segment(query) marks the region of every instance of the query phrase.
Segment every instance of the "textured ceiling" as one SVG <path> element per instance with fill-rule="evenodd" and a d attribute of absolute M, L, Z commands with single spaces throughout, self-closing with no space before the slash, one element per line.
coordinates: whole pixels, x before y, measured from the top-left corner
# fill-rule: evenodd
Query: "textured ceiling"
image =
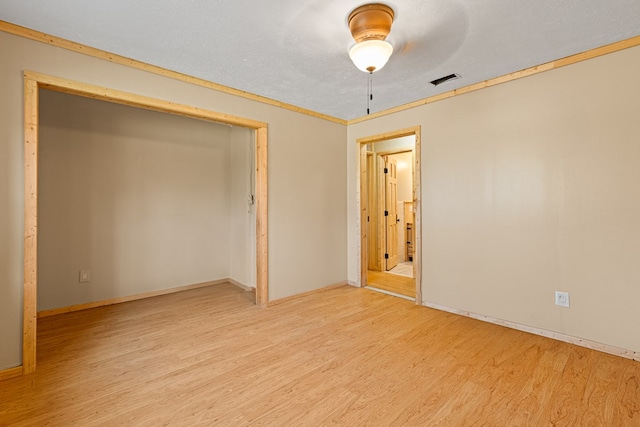
<path fill-rule="evenodd" d="M 98 1 L 76 0 L 0 0 L 0 19 L 107 51 L 342 119 L 352 119 L 366 115 L 367 74 L 355 69 L 346 52 L 353 43 L 346 21 L 349 12 L 367 1 L 357 0 L 120 0 Z M 397 0 L 384 2 L 394 9 L 396 16 L 389 38 L 395 50 L 388 64 L 373 76 L 372 113 L 635 36 L 640 35 L 640 0 Z M 429 81 L 453 73 L 463 77 L 434 88 Z"/>

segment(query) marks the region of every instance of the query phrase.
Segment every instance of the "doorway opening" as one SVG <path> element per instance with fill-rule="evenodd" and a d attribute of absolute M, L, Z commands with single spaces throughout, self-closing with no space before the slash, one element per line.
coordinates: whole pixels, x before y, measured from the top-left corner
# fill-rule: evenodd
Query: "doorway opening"
<path fill-rule="evenodd" d="M 419 193 L 420 171 L 420 127 L 369 137 L 358 140 L 360 152 L 359 160 L 360 172 L 361 254 L 361 286 L 409 299 L 415 300 L 417 304 L 421 303 L 419 238 L 420 234 L 420 204 Z"/>
<path fill-rule="evenodd" d="M 256 305 L 266 306 L 268 299 L 267 182 L 267 123 L 238 117 L 119 91 L 26 71 L 24 77 L 24 188 L 25 192 L 24 243 L 23 323 L 22 375 L 34 372 L 36 367 L 37 288 L 38 268 L 38 152 L 39 116 L 39 89 L 45 89 L 165 113 L 246 128 L 252 130 L 254 136 L 255 196 L 256 270 Z"/>

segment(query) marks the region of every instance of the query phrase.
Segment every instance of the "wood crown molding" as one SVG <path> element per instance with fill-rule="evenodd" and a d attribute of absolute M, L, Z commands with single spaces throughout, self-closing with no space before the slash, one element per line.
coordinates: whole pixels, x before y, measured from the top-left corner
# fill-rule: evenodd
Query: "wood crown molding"
<path fill-rule="evenodd" d="M 0 20 L 0 31 L 82 54 L 151 73 L 232 95 L 314 117 L 336 123 L 346 125 L 347 121 L 300 107 L 212 82 L 204 79 L 199 78 L 153 65 L 71 41 Z"/>
<path fill-rule="evenodd" d="M 580 62 L 640 45 L 640 36 L 634 37 L 566 57 L 488 80 L 470 85 L 444 93 L 419 100 L 348 121 L 348 126 L 417 107 L 493 86 L 562 67 Z"/>
<path fill-rule="evenodd" d="M 0 31 L 58 47 L 111 62 L 192 84 L 296 112 L 340 124 L 348 126 L 435 102 L 496 85 L 576 63 L 636 46 L 640 45 L 640 36 L 637 36 L 539 65 L 433 96 L 351 120 L 341 119 L 240 90 L 156 66 L 50 35 L 13 24 L 0 20 Z"/>

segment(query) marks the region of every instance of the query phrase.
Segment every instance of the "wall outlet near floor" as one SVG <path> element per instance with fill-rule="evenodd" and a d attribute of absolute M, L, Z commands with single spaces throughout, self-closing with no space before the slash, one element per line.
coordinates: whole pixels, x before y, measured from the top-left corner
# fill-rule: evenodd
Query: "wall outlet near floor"
<path fill-rule="evenodd" d="M 569 294 L 568 292 L 555 291 L 555 304 L 559 306 L 566 307 L 570 307 Z"/>
<path fill-rule="evenodd" d="M 89 270 L 80 270 L 79 273 L 79 283 L 85 283 L 90 282 L 91 271 Z"/>

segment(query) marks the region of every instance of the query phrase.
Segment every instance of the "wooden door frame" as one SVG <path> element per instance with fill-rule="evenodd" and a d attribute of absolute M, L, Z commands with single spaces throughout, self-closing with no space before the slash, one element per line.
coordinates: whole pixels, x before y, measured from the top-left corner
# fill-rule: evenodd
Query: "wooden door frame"
<path fill-rule="evenodd" d="M 267 123 L 238 117 L 194 107 L 60 78 L 29 71 L 24 71 L 24 257 L 22 374 L 34 373 L 36 366 L 37 288 L 38 196 L 38 134 L 39 112 L 39 89 L 44 89 L 181 116 L 247 128 L 255 131 L 256 199 L 256 304 L 264 308 L 268 301 L 268 252 L 267 165 L 267 146 L 268 140 Z"/>
<path fill-rule="evenodd" d="M 413 127 L 357 139 L 359 155 L 357 168 L 358 172 L 356 185 L 360 192 L 358 211 L 360 218 L 360 285 L 363 287 L 367 285 L 368 254 L 367 217 L 368 190 L 367 185 L 367 144 L 408 136 L 414 136 L 415 140 L 414 153 L 413 196 L 413 203 L 415 214 L 414 234 L 415 234 L 413 268 L 416 287 L 416 294 L 415 301 L 417 305 L 422 305 L 422 290 L 421 286 L 422 278 L 421 217 L 421 132 L 421 126 Z"/>

